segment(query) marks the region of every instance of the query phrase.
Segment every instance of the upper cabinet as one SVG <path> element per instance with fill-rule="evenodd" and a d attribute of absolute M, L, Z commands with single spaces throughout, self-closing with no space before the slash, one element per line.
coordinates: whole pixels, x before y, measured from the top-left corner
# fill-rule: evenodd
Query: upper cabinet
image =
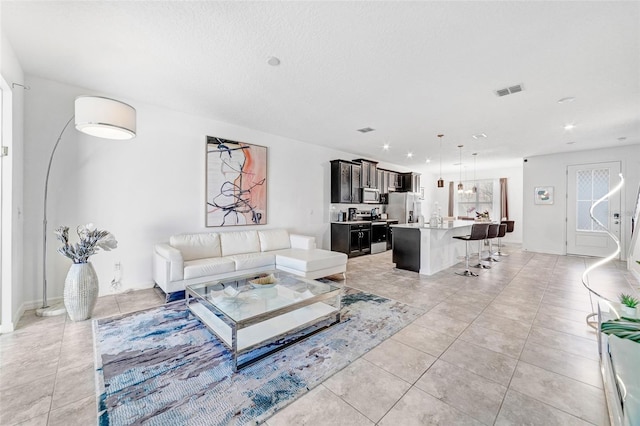
<path fill-rule="evenodd" d="M 404 173 L 400 174 L 401 175 L 402 187 L 399 191 L 404 192 L 420 192 L 420 174 L 412 172 Z"/>
<path fill-rule="evenodd" d="M 377 182 L 378 178 L 377 169 L 377 162 L 369 160 L 361 159 L 356 159 L 352 161 L 361 165 L 361 179 L 360 183 L 362 188 L 379 188 Z"/>
<path fill-rule="evenodd" d="M 349 161 L 339 160 L 331 160 L 331 203 L 361 203 L 360 197 L 361 165 Z"/>

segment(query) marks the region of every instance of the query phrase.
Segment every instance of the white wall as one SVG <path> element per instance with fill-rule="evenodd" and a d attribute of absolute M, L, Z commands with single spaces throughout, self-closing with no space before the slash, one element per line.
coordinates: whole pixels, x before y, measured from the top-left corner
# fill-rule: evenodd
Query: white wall
<path fill-rule="evenodd" d="M 357 157 L 352 154 L 331 150 L 289 139 L 137 102 L 129 99 L 119 99 L 135 106 L 138 114 L 138 136 L 130 141 L 113 141 L 94 138 L 75 131 L 72 126 L 65 132 L 55 157 L 50 176 L 48 217 L 49 227 L 49 299 L 60 297 L 70 261 L 54 251 L 58 245 L 52 230 L 61 225 L 75 226 L 90 222 L 113 233 L 120 244 L 115 251 L 99 253 L 91 258 L 101 282 L 101 294 L 109 294 L 115 261 L 121 261 L 123 289 L 152 286 L 152 245 L 176 233 L 259 228 L 251 227 L 206 228 L 204 224 L 205 180 L 205 136 L 209 135 L 268 146 L 268 228 L 283 227 L 292 231 L 315 236 L 320 247 L 330 248 L 329 208 L 330 204 L 330 159 Z M 30 260 L 25 266 L 25 301 L 41 300 L 41 242 L 43 189 L 47 163 L 53 145 L 64 124 L 73 115 L 73 102 L 76 95 L 96 93 L 28 75 L 28 83 L 32 88 L 25 102 L 25 240 L 24 258 Z"/>
<path fill-rule="evenodd" d="M 24 76 L 23 71 L 9 43 L 4 34 L 0 33 L 0 74 L 6 84 L 2 89 L 9 91 L 9 105 L 3 105 L 3 116 L 11 122 L 3 121 L 2 138 L 2 145 L 8 147 L 10 155 L 2 158 L 2 230 L 3 234 L 2 257 L 2 302 L 0 323 L 3 332 L 12 331 L 22 312 L 23 290 L 24 284 L 22 272 L 23 268 L 23 178 L 23 117 L 24 89 L 19 86 L 12 88 L 13 83 L 24 84 Z"/>
<path fill-rule="evenodd" d="M 557 254 L 566 254 L 566 214 L 567 166 L 581 164 L 615 161 L 622 161 L 622 173 L 625 179 L 625 185 L 621 191 L 622 231 L 621 240 L 623 253 L 626 255 L 630 237 L 631 217 L 640 180 L 640 145 L 631 145 L 622 147 L 531 157 L 524 164 L 524 179 L 523 186 L 524 196 L 524 221 L 525 225 L 523 243 L 523 249 L 530 251 Z M 535 205 L 533 193 L 536 186 L 554 186 L 555 202 L 551 205 Z"/>
<path fill-rule="evenodd" d="M 477 170 L 475 176 L 476 180 L 487 180 L 492 179 L 507 178 L 507 194 L 509 214 L 509 220 L 515 220 L 514 232 L 505 235 L 504 242 L 521 243 L 523 238 L 523 202 L 522 193 L 523 171 L 522 167 L 514 167 L 497 170 L 493 169 L 483 170 Z M 423 176 L 422 184 L 425 188 L 426 217 L 428 218 L 433 210 L 435 202 L 438 202 L 442 215 L 447 216 L 448 208 L 449 182 L 452 181 L 457 185 L 459 178 L 459 174 L 446 174 L 441 177 L 445 180 L 445 188 L 437 188 L 436 184 L 438 176 L 432 175 L 430 181 L 426 181 Z M 465 181 L 474 180 L 468 176 Z"/>

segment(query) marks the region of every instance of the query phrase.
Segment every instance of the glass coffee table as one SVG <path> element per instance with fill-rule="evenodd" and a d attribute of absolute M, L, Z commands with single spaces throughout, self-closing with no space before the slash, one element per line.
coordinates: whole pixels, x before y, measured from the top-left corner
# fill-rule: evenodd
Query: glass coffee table
<path fill-rule="evenodd" d="M 234 371 L 251 364 L 287 346 L 340 322 L 340 314 L 342 289 L 335 285 L 302 278 L 280 271 L 271 271 L 264 273 L 245 275 L 212 282 L 186 286 L 186 303 L 189 309 L 232 353 Z"/>

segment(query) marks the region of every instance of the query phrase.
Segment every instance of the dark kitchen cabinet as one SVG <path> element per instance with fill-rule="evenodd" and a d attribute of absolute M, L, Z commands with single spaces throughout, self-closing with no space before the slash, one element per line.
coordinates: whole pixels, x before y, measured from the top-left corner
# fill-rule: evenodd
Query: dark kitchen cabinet
<path fill-rule="evenodd" d="M 331 160 L 331 203 L 361 203 L 360 185 L 361 177 L 361 165 L 349 161 L 341 160 Z"/>
<path fill-rule="evenodd" d="M 401 189 L 398 191 L 405 192 L 420 192 L 420 174 L 412 172 L 406 173 L 400 173 L 401 179 Z"/>
<path fill-rule="evenodd" d="M 361 178 L 360 182 L 362 188 L 379 188 L 377 181 L 378 176 L 377 171 L 377 162 L 372 161 L 363 159 L 355 159 L 354 162 L 361 165 Z"/>
<path fill-rule="evenodd" d="M 402 191 L 403 186 L 402 181 L 402 175 L 396 172 L 390 171 L 389 173 L 388 182 L 389 192 L 397 191 L 398 192 Z"/>
<path fill-rule="evenodd" d="M 371 223 L 331 223 L 331 250 L 346 253 L 349 257 L 353 257 L 370 253 L 371 249 Z"/>
<path fill-rule="evenodd" d="M 387 250 L 391 250 L 393 247 L 393 229 L 395 229 L 389 225 L 398 224 L 398 220 L 388 220 L 387 223 Z"/>

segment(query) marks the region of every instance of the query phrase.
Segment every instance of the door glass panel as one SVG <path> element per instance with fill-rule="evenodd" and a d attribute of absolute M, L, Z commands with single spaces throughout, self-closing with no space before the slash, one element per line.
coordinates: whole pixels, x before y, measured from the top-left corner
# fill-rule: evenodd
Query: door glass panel
<path fill-rule="evenodd" d="M 591 219 L 589 214 L 589 210 L 591 206 L 591 201 L 577 201 L 577 222 L 576 227 L 578 231 L 591 231 Z"/>
<path fill-rule="evenodd" d="M 606 195 L 609 190 L 609 169 L 602 169 L 598 170 L 593 170 L 593 195 L 594 201 Z"/>
<path fill-rule="evenodd" d="M 604 229 L 591 219 L 589 211 L 594 202 L 608 193 L 610 172 L 608 168 L 603 169 L 581 170 L 576 172 L 576 231 L 598 232 L 602 232 Z M 609 200 L 605 200 L 594 208 L 594 217 L 604 225 L 608 227 L 609 207 Z"/>
<path fill-rule="evenodd" d="M 577 199 L 591 201 L 592 189 L 592 176 L 590 170 L 581 170 L 577 172 L 576 186 L 577 188 Z"/>

